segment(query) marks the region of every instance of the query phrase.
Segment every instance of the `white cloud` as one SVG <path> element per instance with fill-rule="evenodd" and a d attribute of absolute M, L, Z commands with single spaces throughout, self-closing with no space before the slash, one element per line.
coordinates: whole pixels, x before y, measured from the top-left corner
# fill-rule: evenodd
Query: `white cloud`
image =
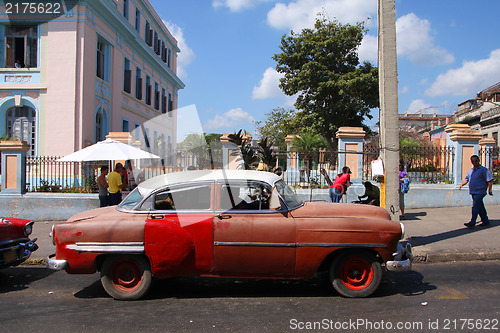
<path fill-rule="evenodd" d="M 279 73 L 273 68 L 269 66 L 265 71 L 262 78 L 259 83 L 259 85 L 253 88 L 252 97 L 254 99 L 264 99 L 278 97 L 283 97 L 284 95 L 279 86 L 279 80 L 284 76 Z"/>
<path fill-rule="evenodd" d="M 378 60 L 378 36 L 369 35 L 365 35 L 360 46 L 359 45 L 358 54 L 361 63 L 362 62 L 366 61 L 377 64 Z"/>
<path fill-rule="evenodd" d="M 416 64 L 429 66 L 452 63 L 455 59 L 453 55 L 443 48 L 435 44 L 434 39 L 431 34 L 431 25 L 429 21 L 418 17 L 413 13 L 411 13 L 399 18 L 396 23 L 397 35 L 397 44 L 398 54 L 406 57 Z"/>
<path fill-rule="evenodd" d="M 399 92 L 401 94 L 403 94 L 408 93 L 409 89 L 409 87 L 407 86 L 405 86 L 401 88 Z"/>
<path fill-rule="evenodd" d="M 217 8 L 218 7 L 228 7 L 231 11 L 236 12 L 241 11 L 245 9 L 251 8 L 256 6 L 260 3 L 265 2 L 276 1 L 278 0 L 214 0 L 212 3 L 213 7 Z"/>
<path fill-rule="evenodd" d="M 411 102 L 410 105 L 406 111 L 409 113 L 407 114 L 413 114 L 418 113 L 421 109 L 423 113 L 427 113 L 426 112 L 430 106 L 430 104 L 425 103 L 424 100 L 420 99 L 416 99 Z"/>
<path fill-rule="evenodd" d="M 372 0 L 296 0 L 286 4 L 279 2 L 268 12 L 267 19 L 269 25 L 279 29 L 291 29 L 298 32 L 304 28 L 313 28 L 318 13 L 325 13 L 331 19 L 337 18 L 340 22 L 354 24 L 358 22 L 365 21 L 370 17 L 376 17 L 377 13 L 377 2 Z"/>
<path fill-rule="evenodd" d="M 500 49 L 496 49 L 491 52 L 489 58 L 476 61 L 470 61 L 464 62 L 460 68 L 450 70 L 444 74 L 440 74 L 430 87 L 426 90 L 426 94 L 433 97 L 445 95 L 466 96 L 474 97 L 476 93 L 499 81 L 500 73 Z"/>
<path fill-rule="evenodd" d="M 248 113 L 239 108 L 229 110 L 222 115 L 217 114 L 214 118 L 206 122 L 204 126 L 204 130 L 211 130 L 227 128 L 232 128 L 236 127 L 240 125 L 245 125 L 254 121 L 256 119 Z"/>
<path fill-rule="evenodd" d="M 167 28 L 174 37 L 178 42 L 178 46 L 181 51 L 178 55 L 177 64 L 177 75 L 182 79 L 187 79 L 187 74 L 186 67 L 195 59 L 195 55 L 193 50 L 189 47 L 184 37 L 183 33 L 182 28 L 175 24 L 174 23 L 163 20 L 163 22 Z"/>

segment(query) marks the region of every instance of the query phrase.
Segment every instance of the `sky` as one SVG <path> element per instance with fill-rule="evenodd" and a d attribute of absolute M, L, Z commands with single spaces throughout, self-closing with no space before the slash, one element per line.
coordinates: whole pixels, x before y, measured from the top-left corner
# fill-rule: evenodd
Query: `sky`
<path fill-rule="evenodd" d="M 289 35 L 291 30 L 299 32 L 304 28 L 312 28 L 318 13 L 325 13 L 328 18 L 351 24 L 363 21 L 368 30 L 358 51 L 361 61 L 368 61 L 377 66 L 377 0 L 185 0 L 181 1 L 149 0 L 170 31 L 178 41 L 181 51 L 178 56 L 178 75 L 186 86 L 179 94 L 178 107 L 197 111 L 204 132 L 227 133 L 242 129 L 255 136 L 255 121 L 264 121 L 267 113 L 278 107 L 293 108 L 294 98 L 283 94 L 278 86 L 280 74 L 276 72 L 273 55 L 280 52 L 279 46 L 283 35 Z M 478 92 L 500 81 L 500 42 L 496 34 L 500 0 L 396 0 L 396 16 L 398 67 L 399 113 L 424 113 L 453 114 L 459 103 L 475 97 Z M 365 123 L 375 128 L 379 112 L 376 108 L 372 113 L 374 119 Z"/>

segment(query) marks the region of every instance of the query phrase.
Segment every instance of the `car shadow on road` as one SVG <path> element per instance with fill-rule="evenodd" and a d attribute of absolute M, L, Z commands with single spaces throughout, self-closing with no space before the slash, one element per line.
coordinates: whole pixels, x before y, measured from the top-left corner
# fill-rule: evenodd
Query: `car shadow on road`
<path fill-rule="evenodd" d="M 424 245 L 441 241 L 447 239 L 453 238 L 468 234 L 472 232 L 476 232 L 488 230 L 492 228 L 500 226 L 500 220 L 490 220 L 490 227 L 480 227 L 478 226 L 471 230 L 465 227 L 458 229 L 448 231 L 427 236 L 412 236 L 407 240 L 414 246 Z"/>
<path fill-rule="evenodd" d="M 4 269 L 0 270 L 0 294 L 5 294 L 11 292 L 27 289 L 31 283 L 40 280 L 49 276 L 55 272 L 55 271 L 40 267 L 20 266 L 15 267 L 11 267 Z"/>
<path fill-rule="evenodd" d="M 421 217 L 427 216 L 427 212 L 420 212 L 408 213 L 409 212 L 405 213 L 405 218 L 404 220 L 408 221 L 417 220 L 421 220 L 420 216 Z"/>
<path fill-rule="evenodd" d="M 259 279 L 240 279 L 197 277 L 181 277 L 165 279 L 155 279 L 151 289 L 143 300 L 168 299 L 192 299 L 215 298 L 244 298 L 309 297 L 341 297 L 333 288 L 326 274 L 307 280 L 281 280 Z M 410 271 L 401 273 L 385 272 L 379 289 L 370 298 L 387 297 L 399 294 L 410 296 L 425 294 L 429 290 L 433 290 L 437 288 L 423 281 L 423 277 L 419 272 Z M 93 283 L 74 294 L 76 298 L 86 299 L 95 298 L 110 298 L 103 288 L 99 280 Z"/>

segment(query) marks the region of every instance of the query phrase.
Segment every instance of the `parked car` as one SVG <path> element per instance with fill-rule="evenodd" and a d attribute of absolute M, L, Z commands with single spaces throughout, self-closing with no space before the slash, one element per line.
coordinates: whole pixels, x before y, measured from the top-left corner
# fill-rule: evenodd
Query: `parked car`
<path fill-rule="evenodd" d="M 29 237 L 32 232 L 33 222 L 25 219 L 13 218 L 6 218 L 0 217 L 0 268 L 18 265 L 30 257 L 31 253 L 37 250 L 36 239 L 30 241 Z"/>
<path fill-rule="evenodd" d="M 214 171 L 187 171 L 159 176 L 145 181 L 135 189 L 117 206 L 107 207 L 80 213 L 53 227 L 52 236 L 57 252 L 47 258 L 47 267 L 58 270 L 65 269 L 69 274 L 100 273 L 103 287 L 114 299 L 127 300 L 137 299 L 147 294 L 153 277 L 196 276 L 255 278 L 310 279 L 318 272 L 327 270 L 334 288 L 341 294 L 348 297 L 363 297 L 371 295 L 378 288 L 383 272 L 383 266 L 392 271 L 410 270 L 412 261 L 411 246 L 403 247 L 398 241 L 403 238 L 403 224 L 391 221 L 389 213 L 380 207 L 355 204 L 335 204 L 324 202 L 302 202 L 276 174 L 259 171 L 218 170 Z"/>

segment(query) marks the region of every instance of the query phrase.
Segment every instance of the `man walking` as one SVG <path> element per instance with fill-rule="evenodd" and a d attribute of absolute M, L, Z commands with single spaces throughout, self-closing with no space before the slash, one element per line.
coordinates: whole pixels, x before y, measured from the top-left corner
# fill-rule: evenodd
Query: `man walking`
<path fill-rule="evenodd" d="M 472 211 L 472 216 L 470 222 L 463 224 L 470 229 L 474 229 L 478 215 L 480 216 L 482 223 L 478 226 L 487 226 L 490 224 L 484 204 L 483 199 L 486 195 L 487 189 L 489 195 L 493 195 L 492 191 L 493 175 L 488 169 L 480 165 L 480 161 L 478 155 L 472 155 L 470 159 L 473 166 L 467 174 L 463 182 L 459 187 L 459 191 L 465 184 L 469 183 L 469 192 L 472 197 L 473 202 Z"/>
<path fill-rule="evenodd" d="M 123 169 L 123 165 L 121 163 L 117 163 L 113 172 L 109 173 L 108 177 L 109 193 L 109 206 L 118 205 L 121 201 L 121 191 L 124 186 L 121 177 L 121 173 Z"/>

